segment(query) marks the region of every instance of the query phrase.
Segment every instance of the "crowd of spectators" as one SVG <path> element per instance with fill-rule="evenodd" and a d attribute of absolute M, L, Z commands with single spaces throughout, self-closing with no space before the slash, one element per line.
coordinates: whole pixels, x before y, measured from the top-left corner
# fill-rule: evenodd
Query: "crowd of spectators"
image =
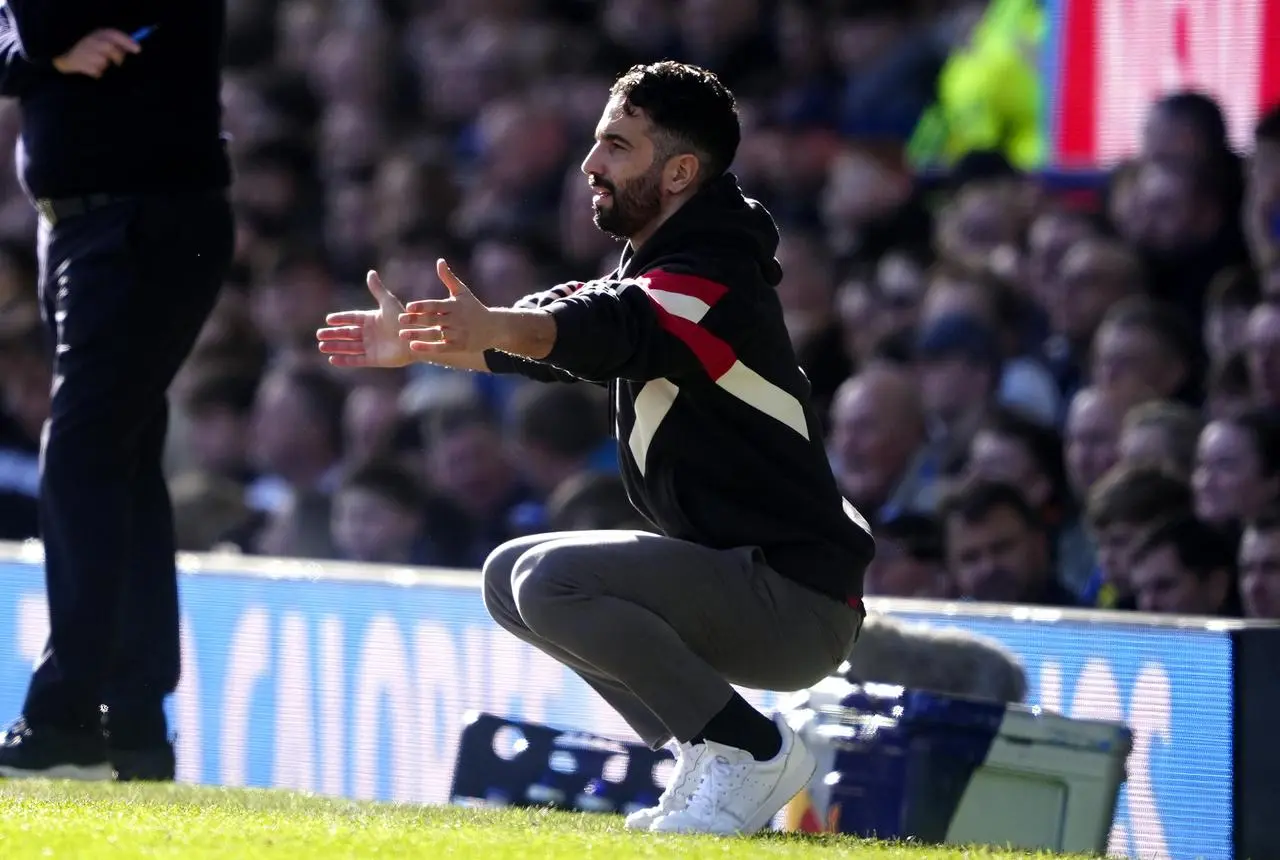
<path fill-rule="evenodd" d="M 421 366 L 398 371 L 335 371 L 313 347 L 326 312 L 369 303 L 359 289 L 369 267 L 405 300 L 442 295 L 433 264 L 442 255 L 487 303 L 506 304 L 557 281 L 598 276 L 614 268 L 620 248 L 591 224 L 590 191 L 578 168 L 613 77 L 633 63 L 671 56 L 714 68 L 739 95 L 745 136 L 734 170 L 747 193 L 764 201 L 783 228 L 781 297 L 794 345 L 828 425 L 831 461 L 844 492 L 874 523 L 880 551 L 867 579 L 869 593 L 1280 619 L 1280 123 L 1275 108 L 1257 123 L 1254 153 L 1232 152 L 1218 105 L 1199 93 L 1173 93 L 1150 107 L 1141 150 L 1088 188 L 1060 192 L 998 151 L 972 151 L 930 182 L 908 168 L 904 145 L 936 99 L 939 74 L 985 10 L 982 0 L 824 2 L 762 0 L 231 0 L 225 122 L 236 169 L 237 259 L 218 307 L 172 392 L 171 485 L 182 549 L 471 568 L 503 539 L 543 529 L 644 528 L 620 488 L 603 394 L 591 386 L 542 386 Z M 47 413 L 51 367 L 35 299 L 34 213 L 0 157 L 0 538 L 34 538 L 39 429 Z M 0 105 L 0 152 L 16 135 L 16 109 Z"/>

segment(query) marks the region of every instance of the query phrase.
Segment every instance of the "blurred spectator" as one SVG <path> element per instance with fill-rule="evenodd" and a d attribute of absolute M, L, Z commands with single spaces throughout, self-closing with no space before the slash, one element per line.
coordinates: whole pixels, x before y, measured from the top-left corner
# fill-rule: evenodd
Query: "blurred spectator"
<path fill-rule="evenodd" d="M 1233 198 L 1238 196 L 1231 186 L 1231 171 L 1238 173 L 1240 167 L 1213 160 L 1206 162 L 1176 163 L 1146 161 L 1139 170 L 1134 191 L 1132 222 L 1125 231 L 1145 254 L 1152 274 L 1151 281 L 1158 297 L 1176 306 L 1191 319 L 1201 319 L 1204 293 L 1212 277 L 1224 267 L 1247 261 L 1247 253 L 1233 213 Z"/>
<path fill-rule="evenodd" d="M 1252 408 L 1254 401 L 1254 394 L 1251 384 L 1249 364 L 1243 352 L 1234 352 L 1221 362 L 1210 369 L 1205 410 L 1207 420 L 1217 420 L 1239 414 Z"/>
<path fill-rule="evenodd" d="M 944 340 L 957 338 L 975 341 L 980 338 L 989 345 L 987 351 L 998 365 L 996 400 L 1006 405 L 1016 407 L 1047 423 L 1056 421 L 1060 407 L 1057 385 L 1049 371 L 1037 360 L 1025 354 L 1020 340 L 1026 322 L 1021 299 L 1004 283 L 993 276 L 977 270 L 942 264 L 933 270 L 919 315 L 921 340 L 930 338 L 930 332 L 949 331 Z M 956 325 L 961 317 L 971 321 L 966 327 Z M 958 330 L 963 327 L 971 330 L 962 336 Z M 975 331 L 973 323 L 981 324 Z"/>
<path fill-rule="evenodd" d="M 834 472 L 842 493 L 871 520 L 891 518 L 900 511 L 931 511 L 936 503 L 934 496 L 936 475 L 925 460 L 923 451 L 926 441 L 926 416 L 914 377 L 907 370 L 879 366 L 868 368 L 845 382 L 837 392 L 832 409 L 830 446 Z"/>
<path fill-rule="evenodd" d="M 1203 341 L 1209 361 L 1214 365 L 1221 364 L 1246 341 L 1250 314 L 1261 298 L 1257 275 L 1247 266 L 1233 266 L 1218 273 L 1211 283 L 1206 299 L 1203 327 Z"/>
<path fill-rule="evenodd" d="M 1189 406 L 1171 401 L 1150 401 L 1138 405 L 1129 410 L 1124 418 L 1118 448 L 1120 461 L 1127 464 L 1159 466 L 1183 478 L 1189 478 L 1194 467 L 1198 442 L 1203 425 L 1200 414 Z"/>
<path fill-rule="evenodd" d="M 1052 335 L 1046 346 L 1046 354 L 1063 395 L 1070 398 L 1077 391 L 1084 377 L 1084 367 L 1094 343 L 1095 336 L 1111 308 L 1124 298 L 1145 292 L 1145 278 L 1141 260 L 1135 252 L 1117 240 L 1085 235 L 1063 253 L 1060 265 L 1046 276 L 1041 299 L 1048 312 Z"/>
<path fill-rule="evenodd" d="M 249 529 L 241 531 L 241 535 L 236 542 L 244 552 L 259 555 L 291 558 L 326 559 L 336 557 L 330 529 L 332 501 L 328 494 L 310 490 L 300 490 L 289 494 L 281 500 L 278 507 L 256 521 Z"/>
<path fill-rule="evenodd" d="M 1280 509 L 1272 508 L 1249 521 L 1245 528 L 1239 550 L 1239 586 L 1244 614 L 1247 618 L 1280 620 Z"/>
<path fill-rule="evenodd" d="M 783 308 L 785 322 L 800 364 L 811 383 L 815 408 L 823 415 L 827 414 L 835 390 L 850 373 L 850 363 L 844 352 L 840 327 L 836 319 L 834 264 L 820 236 L 794 230 L 784 232 L 776 255 L 785 275 L 776 289 Z"/>
<path fill-rule="evenodd" d="M 654 528 L 635 509 L 628 499 L 621 478 L 615 474 L 580 472 L 570 477 L 557 486 L 547 502 L 547 525 L 551 531 L 597 530 L 618 529 L 651 532 Z"/>
<path fill-rule="evenodd" d="M 249 486 L 249 503 L 255 510 L 278 512 L 292 494 L 313 493 L 326 498 L 337 486 L 342 455 L 342 418 L 345 396 L 343 387 L 324 371 L 301 365 L 283 365 L 268 374 L 257 391 L 251 427 L 251 461 L 261 475 Z M 313 508 L 294 506 L 292 516 L 311 514 Z"/>
<path fill-rule="evenodd" d="M 336 306 L 337 293 L 328 259 L 318 248 L 293 246 L 274 254 L 263 266 L 253 298 L 252 311 L 254 325 L 265 340 L 273 355 L 290 354 L 305 345 L 309 354 L 313 352 L 314 332 L 324 321 L 326 314 Z"/>
<path fill-rule="evenodd" d="M 1094 338 L 1090 378 L 1093 384 L 1108 388 L 1135 386 L 1148 390 L 1153 396 L 1183 400 L 1193 404 L 1198 402 L 1198 383 L 1193 372 L 1199 347 L 1185 319 L 1171 306 L 1139 295 L 1119 301 L 1108 310 Z"/>
<path fill-rule="evenodd" d="M 1249 371 L 1249 378 L 1255 404 L 1261 407 L 1280 409 L 1280 301 L 1267 301 L 1257 305 L 1250 315 L 1246 331 L 1245 348 Z"/>
<path fill-rule="evenodd" d="M 1094 486 L 1089 494 L 1085 517 L 1087 525 L 1097 544 L 1097 567 L 1080 591 L 1083 604 L 1102 608 L 1133 609 L 1133 590 L 1130 580 L 1131 551 L 1139 536 L 1161 521 L 1192 515 L 1193 503 L 1191 488 L 1185 480 L 1154 466 L 1121 464 L 1107 472 Z"/>
<path fill-rule="evenodd" d="M 391 446 L 401 416 L 400 401 L 406 375 L 402 370 L 368 370 L 361 374 L 357 383 L 348 388 L 343 411 L 343 448 L 345 461 L 352 464 L 365 463 L 378 458 Z"/>
<path fill-rule="evenodd" d="M 1055 283 L 1060 276 L 1060 268 L 1068 251 L 1081 240 L 1101 235 L 1101 220 L 1081 208 L 1073 208 L 1055 201 L 1051 201 L 1040 208 L 1028 226 L 1025 272 L 1029 294 L 1043 308 L 1051 307 Z"/>
<path fill-rule="evenodd" d="M 250 521 L 252 512 L 246 503 L 243 485 L 232 478 L 205 472 L 192 471 L 177 475 L 169 482 L 174 508 L 176 547 L 179 551 L 194 552 L 207 552 L 221 548 L 225 540 L 233 535 Z"/>
<path fill-rule="evenodd" d="M 591 468 L 593 458 L 609 438 L 607 397 L 602 389 L 593 386 L 573 384 L 524 385 L 517 393 L 511 405 L 511 424 L 508 436 L 511 459 L 524 482 L 539 499 L 546 500 L 565 481 Z"/>
<path fill-rule="evenodd" d="M 468 558 L 470 564 L 480 565 L 493 547 L 522 532 L 514 517 L 522 505 L 533 500 L 527 487 L 523 486 L 506 453 L 498 420 L 479 401 L 464 401 L 441 404 L 428 410 L 423 418 L 427 457 L 427 483 L 446 500 L 466 514 L 471 542 Z"/>
<path fill-rule="evenodd" d="M 1242 522 L 1257 515 L 1280 498 L 1280 421 L 1275 414 L 1256 410 L 1214 421 L 1205 427 L 1199 438 L 1193 480 L 1197 516 L 1204 521 L 1238 536 Z"/>
<path fill-rule="evenodd" d="M 1125 416 L 1132 407 L 1150 398 L 1140 389 L 1110 389 L 1094 386 L 1080 390 L 1074 398 L 1069 410 L 1064 435 L 1067 472 L 1069 483 L 1078 501 L 1086 499 L 1096 481 L 1119 461 L 1121 431 Z"/>
<path fill-rule="evenodd" d="M 1094 563 L 1093 548 L 1080 520 L 1079 511 L 1067 482 L 1061 437 L 1055 429 L 1012 409 L 997 407 L 990 411 L 970 446 L 967 471 L 969 476 L 994 481 L 1002 481 L 1018 487 L 1039 516 L 1049 539 L 1053 564 L 1062 582 L 1082 582 L 1089 576 Z"/>
<path fill-rule="evenodd" d="M 1129 578 L 1138 611 L 1187 615 L 1216 616 L 1239 614 L 1235 594 L 1235 545 L 1227 536 L 1194 518 L 1185 516 L 1161 522 L 1137 540 L 1129 555 Z"/>
<path fill-rule="evenodd" d="M 916 356 L 924 409 L 930 426 L 928 459 L 938 475 L 948 476 L 958 473 L 968 452 L 971 441 L 988 409 L 995 401 L 1001 361 L 994 331 L 977 318 L 959 314 L 941 316 L 923 328 L 916 342 Z"/>
<path fill-rule="evenodd" d="M 49 391 L 52 378 L 52 356 L 46 341 L 46 333 L 34 304 L 19 301 L 0 315 L 0 378 L 3 382 L 4 409 L 0 413 L 0 540 L 23 540 L 39 536 L 37 500 L 40 478 L 41 431 L 50 409 Z"/>
<path fill-rule="evenodd" d="M 1280 294 L 1280 104 L 1272 106 L 1259 120 L 1254 135 L 1256 150 L 1250 163 L 1245 208 L 1245 232 L 1251 248 L 1253 261 L 1263 280 L 1263 292 L 1272 298 Z"/>
<path fill-rule="evenodd" d="M 1003 407 L 992 407 L 972 441 L 967 455 L 969 475 L 992 481 L 1002 481 L 1019 487 L 1028 501 L 1042 516 L 1056 521 L 1061 515 L 1065 485 L 1061 440 L 1056 431 L 1014 410 Z"/>
<path fill-rule="evenodd" d="M 370 462 L 349 473 L 342 481 L 334 495 L 331 512 L 333 545 L 339 558 L 366 563 L 402 564 L 440 564 L 428 547 L 424 547 L 423 516 L 426 505 L 426 498 L 413 475 L 394 463 Z"/>
<path fill-rule="evenodd" d="M 216 365 L 208 367 L 191 381 L 187 389 L 184 406 L 188 423 L 185 434 L 189 450 L 188 468 L 246 484 L 255 476 L 251 461 L 252 419 L 259 382 L 257 375 L 245 369 Z"/>
<path fill-rule="evenodd" d="M 921 514 L 904 513 L 879 524 L 875 532 L 877 544 L 876 556 L 866 572 L 865 587 L 867 595 L 934 599 L 947 599 L 953 596 L 953 585 L 947 570 L 941 527 L 935 518 Z"/>
<path fill-rule="evenodd" d="M 1038 515 L 1018 489 L 1007 483 L 978 480 L 965 484 L 941 503 L 940 516 L 944 529 L 948 568 L 961 598 L 972 600 L 1041 604 L 1052 606 L 1070 606 L 1076 603 L 1075 598 L 1058 583 L 1053 572 L 1047 538 Z"/>
<path fill-rule="evenodd" d="M 1155 161 L 1172 164 L 1200 164 L 1229 161 L 1239 165 L 1228 141 L 1226 119 L 1219 105 L 1208 95 L 1193 91 L 1180 91 L 1163 96 L 1149 107 L 1143 129 L 1141 147 L 1141 156 Z"/>

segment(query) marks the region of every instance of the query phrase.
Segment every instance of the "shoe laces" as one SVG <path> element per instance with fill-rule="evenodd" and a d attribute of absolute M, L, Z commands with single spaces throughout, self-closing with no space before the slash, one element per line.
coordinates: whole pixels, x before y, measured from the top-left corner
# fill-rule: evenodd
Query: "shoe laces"
<path fill-rule="evenodd" d="M 688 809 L 698 818 L 704 820 L 712 820 L 726 804 L 728 800 L 741 786 L 748 767 L 749 757 L 731 757 L 722 753 L 716 753 L 704 767 L 699 785 L 688 801 Z"/>
<path fill-rule="evenodd" d="M 665 809 L 674 803 L 690 794 L 690 788 L 685 785 L 689 780 L 689 772 L 702 751 L 695 745 L 686 746 L 682 745 L 676 749 L 676 763 L 666 787 L 658 799 L 658 806 Z"/>

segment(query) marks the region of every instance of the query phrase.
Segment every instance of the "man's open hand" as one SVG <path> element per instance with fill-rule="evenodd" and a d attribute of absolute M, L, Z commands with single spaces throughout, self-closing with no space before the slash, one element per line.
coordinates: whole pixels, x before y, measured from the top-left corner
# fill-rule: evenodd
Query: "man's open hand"
<path fill-rule="evenodd" d="M 408 344 L 401 340 L 399 318 L 405 309 L 401 302 L 383 285 L 376 271 L 369 271 L 366 285 L 379 306 L 374 310 L 337 312 L 326 317 L 327 326 L 316 331 L 320 352 L 327 355 L 330 363 L 336 366 L 393 368 L 405 366 L 414 360 Z"/>
<path fill-rule="evenodd" d="M 97 79 L 110 67 L 121 65 L 129 55 L 140 53 L 142 47 L 128 35 L 116 29 L 98 29 L 85 36 L 66 53 L 53 60 L 54 69 L 63 74 L 78 74 Z"/>
<path fill-rule="evenodd" d="M 452 272 L 443 258 L 437 261 L 437 274 L 449 293 L 449 298 L 411 302 L 398 318 L 403 327 L 400 336 L 413 352 L 435 354 L 462 353 L 480 353 L 500 346 L 500 314 L 484 305 Z"/>

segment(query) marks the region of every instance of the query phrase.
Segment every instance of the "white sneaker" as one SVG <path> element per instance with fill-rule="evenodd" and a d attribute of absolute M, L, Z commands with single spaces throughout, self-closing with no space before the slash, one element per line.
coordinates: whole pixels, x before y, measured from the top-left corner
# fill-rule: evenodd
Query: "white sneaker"
<path fill-rule="evenodd" d="M 635 811 L 625 818 L 626 829 L 647 830 L 661 816 L 685 809 L 689 797 L 698 786 L 701 766 L 708 758 L 708 745 L 684 743 L 679 745 L 676 754 L 676 763 L 666 787 L 655 806 Z"/>
<path fill-rule="evenodd" d="M 780 752 L 771 761 L 757 762 L 748 752 L 708 741 L 709 759 L 702 765 L 700 782 L 683 809 L 658 818 L 650 829 L 661 832 L 690 832 L 720 834 L 752 834 L 769 825 L 776 814 L 809 783 L 817 769 L 817 761 L 793 730 L 781 720 L 776 720 L 782 740 Z"/>

